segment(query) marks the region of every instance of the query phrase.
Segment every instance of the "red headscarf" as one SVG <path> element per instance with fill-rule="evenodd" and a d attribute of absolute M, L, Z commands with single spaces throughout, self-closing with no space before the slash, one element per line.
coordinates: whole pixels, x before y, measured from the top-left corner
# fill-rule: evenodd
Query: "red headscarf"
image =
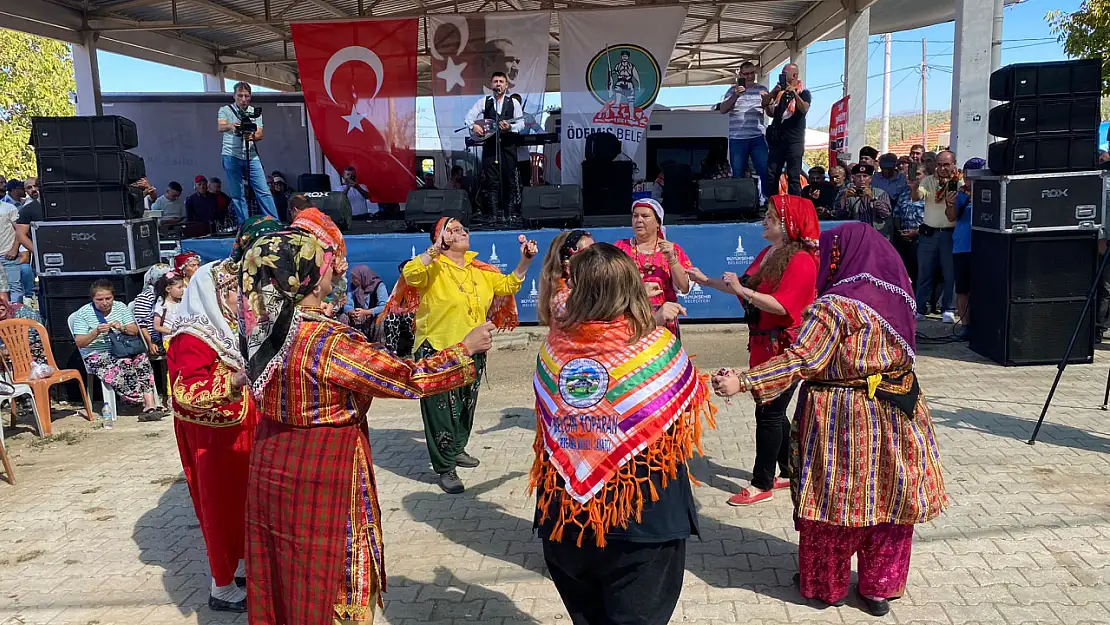
<path fill-rule="evenodd" d="M 802 243 L 816 260 L 821 232 L 817 215 L 813 203 L 809 200 L 798 196 L 788 195 L 777 195 L 770 198 L 778 215 L 787 240 Z"/>
<path fill-rule="evenodd" d="M 199 254 L 194 251 L 188 251 L 188 250 L 174 256 L 174 270 L 179 273 L 183 272 L 185 266 L 191 259 L 196 258 L 199 263 L 201 260 Z"/>
<path fill-rule="evenodd" d="M 310 233 L 326 245 L 336 250 L 335 272 L 342 275 L 347 269 L 345 240 L 342 233 L 331 218 L 317 209 L 313 207 L 300 210 L 294 220 L 290 225 L 290 229 L 298 229 Z"/>

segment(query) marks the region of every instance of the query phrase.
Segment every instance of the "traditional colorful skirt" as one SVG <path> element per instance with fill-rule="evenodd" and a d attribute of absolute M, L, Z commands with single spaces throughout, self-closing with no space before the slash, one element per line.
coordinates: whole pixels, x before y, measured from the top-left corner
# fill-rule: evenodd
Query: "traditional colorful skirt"
<path fill-rule="evenodd" d="M 257 429 L 251 457 L 247 507 L 247 563 L 249 622 L 253 625 L 332 625 L 334 618 L 366 621 L 386 584 L 375 480 L 370 466 L 370 447 L 364 424 L 299 428 L 263 418 Z"/>

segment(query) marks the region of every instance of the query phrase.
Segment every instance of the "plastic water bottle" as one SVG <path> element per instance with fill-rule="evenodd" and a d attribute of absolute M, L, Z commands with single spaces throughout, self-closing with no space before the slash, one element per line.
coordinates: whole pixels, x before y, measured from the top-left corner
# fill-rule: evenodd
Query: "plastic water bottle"
<path fill-rule="evenodd" d="M 108 405 L 105 405 L 102 411 L 102 415 L 103 425 L 104 429 L 112 429 L 114 426 L 115 416 Z"/>

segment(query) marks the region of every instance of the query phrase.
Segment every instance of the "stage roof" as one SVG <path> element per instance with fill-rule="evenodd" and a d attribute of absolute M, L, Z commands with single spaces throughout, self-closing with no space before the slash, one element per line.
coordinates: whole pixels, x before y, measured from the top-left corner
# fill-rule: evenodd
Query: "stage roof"
<path fill-rule="evenodd" d="M 223 71 L 225 77 L 280 90 L 298 90 L 295 53 L 289 32 L 290 22 L 411 16 L 421 17 L 419 44 L 422 56 L 418 63 L 420 95 L 430 95 L 430 75 L 423 16 L 432 13 L 593 9 L 675 4 L 666 0 L 0 0 L 2 26 L 80 44 L 87 33 L 95 33 L 99 49 L 211 74 Z M 871 34 L 909 29 L 954 19 L 955 0 L 739 0 L 684 0 L 689 12 L 670 62 L 665 86 L 717 84 L 729 81 L 733 71 L 745 60 L 755 61 L 770 69 L 789 57 L 789 45 L 805 47 L 819 40 L 842 36 L 846 6 L 871 6 Z M 559 32 L 557 15 L 551 18 L 548 91 L 559 90 Z"/>

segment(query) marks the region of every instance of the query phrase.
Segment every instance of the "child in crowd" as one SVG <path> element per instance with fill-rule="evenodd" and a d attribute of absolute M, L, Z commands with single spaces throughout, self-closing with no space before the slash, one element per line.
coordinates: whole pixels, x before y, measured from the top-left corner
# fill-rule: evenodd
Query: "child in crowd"
<path fill-rule="evenodd" d="M 154 328 L 164 349 L 168 344 L 168 340 L 172 332 L 172 321 L 176 308 L 180 303 L 184 293 L 185 285 L 184 276 L 176 271 L 172 271 L 165 274 L 155 285 L 155 291 L 159 296 L 155 306 L 154 321 Z"/>

